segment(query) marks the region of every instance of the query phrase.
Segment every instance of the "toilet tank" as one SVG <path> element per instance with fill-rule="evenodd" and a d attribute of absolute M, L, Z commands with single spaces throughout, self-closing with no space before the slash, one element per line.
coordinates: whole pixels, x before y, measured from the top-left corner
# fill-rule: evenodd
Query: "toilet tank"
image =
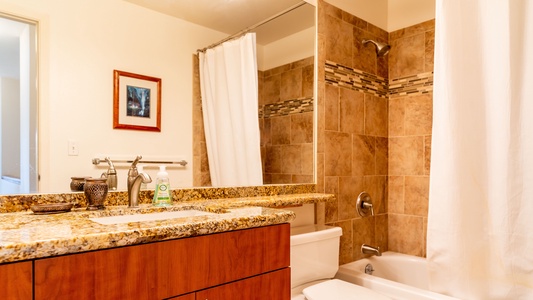
<path fill-rule="evenodd" d="M 322 279 L 330 279 L 334 277 L 339 267 L 339 256 L 340 238 L 342 231 L 341 227 L 336 227 L 321 225 L 309 225 L 291 228 L 291 236 L 290 240 L 291 246 L 290 250 L 291 286 L 293 288 L 303 284 Z"/>

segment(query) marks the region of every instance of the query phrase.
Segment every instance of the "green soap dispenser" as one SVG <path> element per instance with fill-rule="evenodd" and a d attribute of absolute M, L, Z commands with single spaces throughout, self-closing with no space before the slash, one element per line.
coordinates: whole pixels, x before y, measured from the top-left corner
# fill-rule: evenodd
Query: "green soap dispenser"
<path fill-rule="evenodd" d="M 160 170 L 157 174 L 157 177 L 155 183 L 156 184 L 153 201 L 153 205 L 158 206 L 172 206 L 172 197 L 169 180 L 168 174 L 165 166 L 160 166 Z"/>

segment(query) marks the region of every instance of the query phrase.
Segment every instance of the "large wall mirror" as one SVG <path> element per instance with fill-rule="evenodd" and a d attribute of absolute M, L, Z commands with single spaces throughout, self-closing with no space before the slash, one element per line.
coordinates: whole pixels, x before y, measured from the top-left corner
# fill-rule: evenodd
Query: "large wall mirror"
<path fill-rule="evenodd" d="M 12 142 L 5 143 L 4 120 L 2 114 L 1 177 L 16 183 L 25 189 L 1 189 L 0 194 L 38 193 L 56 193 L 69 192 L 70 176 L 88 176 L 97 177 L 107 169 L 105 164 L 95 166 L 91 162 L 94 157 L 105 156 L 130 157 L 138 154 L 158 159 L 168 157 L 187 160 L 190 164 L 184 168 L 169 168 L 173 188 L 209 185 L 209 181 L 194 181 L 193 167 L 203 162 L 193 160 L 197 150 L 192 147 L 196 135 L 193 131 L 193 70 L 191 55 L 199 49 L 225 38 L 227 33 L 188 22 L 123 0 L 97 0 L 90 4 L 52 0 L 42 4 L 29 0 L 5 0 L 0 6 L 0 12 L 29 28 L 27 32 L 34 35 L 25 46 L 28 53 L 38 48 L 40 60 L 37 64 L 37 56 L 28 60 L 31 66 L 21 76 L 39 76 L 39 90 L 20 92 L 22 97 L 27 97 L 27 124 L 19 131 L 27 130 L 18 150 Z M 315 7 L 307 3 L 292 15 L 286 15 L 257 28 L 260 92 L 262 143 L 262 155 L 269 159 L 263 162 L 265 183 L 313 183 L 313 131 L 301 130 L 296 137 L 284 129 L 313 127 L 313 115 L 312 108 L 299 115 L 280 112 L 311 104 L 314 90 Z M 112 73 L 114 69 L 162 78 L 162 132 L 158 133 L 112 129 Z M 13 152 L 26 159 L 28 166 L 18 174 L 12 171 L 4 174 L 4 155 Z M 118 164 L 119 190 L 125 190 L 125 177 L 129 166 Z M 37 77 L 28 77 L 20 86 L 37 86 Z M 158 167 L 149 165 L 144 168 L 154 178 Z M 71 141 L 78 147 L 76 154 L 72 156 L 69 147 Z M 280 11 L 294 5 L 299 1 L 286 1 Z M 281 33 L 281 28 L 288 29 L 287 34 L 276 37 L 274 33 Z M 247 15 L 247 11 L 237 11 L 234 18 Z M 250 25 L 262 22 L 262 18 L 250 21 Z M 99 22 L 93 22 L 95 14 L 99 15 Z M 7 111 L 2 99 L 2 113 Z M 13 163 L 22 158 L 5 160 Z M 282 85 L 283 80 L 293 84 Z M 313 42 L 303 42 L 309 39 L 310 34 Z M 295 157 L 304 159 L 297 163 Z M 20 14 L 25 18 L 13 18 Z M 285 56 L 282 50 L 289 50 Z"/>

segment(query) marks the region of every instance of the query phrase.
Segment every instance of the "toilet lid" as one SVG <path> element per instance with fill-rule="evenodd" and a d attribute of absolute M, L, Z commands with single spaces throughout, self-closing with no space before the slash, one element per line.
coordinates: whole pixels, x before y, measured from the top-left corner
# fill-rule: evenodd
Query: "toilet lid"
<path fill-rule="evenodd" d="M 373 291 L 367 288 L 360 286 L 336 279 L 332 279 L 306 288 L 302 292 L 308 300 L 330 300 L 334 299 L 351 300 L 390 300 L 392 299 L 388 297 Z"/>

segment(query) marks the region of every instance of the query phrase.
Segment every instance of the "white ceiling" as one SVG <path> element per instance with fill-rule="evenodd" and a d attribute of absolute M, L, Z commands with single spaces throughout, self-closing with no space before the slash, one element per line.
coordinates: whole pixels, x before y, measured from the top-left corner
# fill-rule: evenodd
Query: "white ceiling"
<path fill-rule="evenodd" d="M 303 2 L 302 0 L 185 0 L 123 0 L 132 3 L 169 15 L 218 31 L 226 33 L 229 36 L 248 28 L 296 5 Z M 303 9 L 298 9 L 265 25 L 258 28 L 257 42 L 262 45 L 268 44 L 272 41 L 314 26 L 314 8 L 311 4 L 306 4 Z"/>

